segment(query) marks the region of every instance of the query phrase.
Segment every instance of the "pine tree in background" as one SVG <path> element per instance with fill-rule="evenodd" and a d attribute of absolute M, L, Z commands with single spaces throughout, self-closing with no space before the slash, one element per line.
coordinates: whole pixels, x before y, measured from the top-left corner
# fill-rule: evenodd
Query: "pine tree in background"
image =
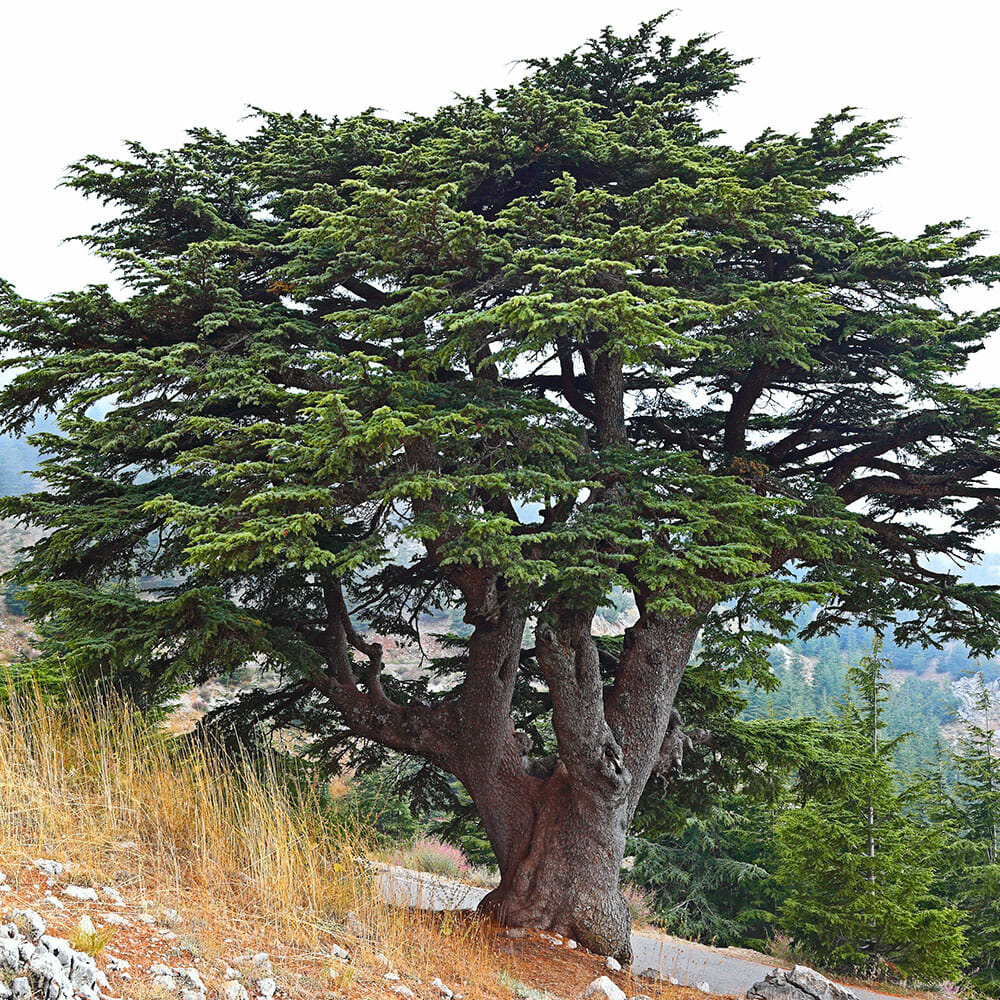
<path fill-rule="evenodd" d="M 795 941 L 827 968 L 885 977 L 901 976 L 930 980 L 956 975 L 962 963 L 963 938 L 958 911 L 931 896 L 936 874 L 936 859 L 944 847 L 939 830 L 921 825 L 908 812 L 908 796 L 898 790 L 899 776 L 892 766 L 893 754 L 904 737 L 886 738 L 884 712 L 889 685 L 881 676 L 887 665 L 878 640 L 848 675 L 854 692 L 842 704 L 831 750 L 842 756 L 849 777 L 815 799 L 785 813 L 776 826 L 781 875 L 788 893 L 781 909 L 782 924 Z"/>
<path fill-rule="evenodd" d="M 967 924 L 967 937 L 970 945 L 969 964 L 975 971 L 976 984 L 992 993 L 1000 992 L 1000 822 L 1000 746 L 995 729 L 1000 719 L 995 697 L 980 672 L 976 677 L 977 686 L 972 706 L 976 714 L 966 722 L 966 731 L 959 741 L 953 760 L 958 776 L 954 794 L 958 849 L 955 868 L 956 898 Z"/>

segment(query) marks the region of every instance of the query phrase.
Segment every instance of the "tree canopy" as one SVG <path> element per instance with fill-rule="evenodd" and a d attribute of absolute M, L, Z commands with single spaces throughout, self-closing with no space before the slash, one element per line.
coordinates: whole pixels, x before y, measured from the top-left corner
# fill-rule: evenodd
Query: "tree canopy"
<path fill-rule="evenodd" d="M 11 381 L 0 391 L 5 431 L 21 431 L 40 413 L 57 412 L 60 432 L 42 434 L 44 491 L 3 501 L 3 509 L 48 531 L 15 573 L 36 618 L 57 622 L 49 653 L 81 676 L 124 678 L 137 696 L 253 662 L 281 673 L 281 689 L 249 698 L 251 710 L 326 733 L 326 747 L 394 748 L 460 779 L 482 814 L 503 871 L 502 916 L 569 927 L 601 925 L 592 942 L 614 947 L 614 882 L 558 900 L 537 880 L 573 847 L 548 844 L 543 865 L 531 843 L 570 795 L 592 806 L 594 843 L 616 882 L 626 826 L 652 773 L 677 768 L 691 743 L 673 709 L 677 687 L 700 629 L 705 663 L 738 677 L 767 672 L 766 648 L 806 600 L 821 606 L 808 631 L 821 632 L 849 619 L 923 644 L 958 635 L 977 653 L 997 647 L 1000 594 L 941 568 L 940 557 L 975 559 L 977 539 L 994 525 L 1000 500 L 1000 389 L 968 387 L 962 376 L 999 317 L 956 308 L 951 292 L 998 281 L 1000 260 L 977 252 L 983 234 L 958 222 L 933 223 L 912 239 L 884 232 L 841 205 L 849 181 L 891 165 L 892 121 L 861 122 L 850 109 L 825 117 L 806 135 L 766 132 L 740 150 L 700 125 L 701 110 L 737 84 L 741 62 L 703 36 L 678 45 L 654 19 L 626 38 L 610 30 L 561 58 L 529 61 L 520 83 L 397 121 L 368 112 L 335 120 L 259 111 L 260 129 L 242 141 L 197 128 L 182 147 L 157 153 L 131 142 L 123 159 L 88 156 L 71 168 L 67 184 L 114 209 L 83 241 L 113 264 L 125 295 L 100 285 L 33 302 L 2 285 L 0 324 Z M 455 607 L 468 628 L 422 678 L 405 682 L 385 672 L 378 634 L 417 638 L 422 612 Z M 599 647 L 590 620 L 617 587 L 634 597 L 639 619 L 619 650 Z M 499 788 L 525 799 L 524 809 L 496 801 Z"/>

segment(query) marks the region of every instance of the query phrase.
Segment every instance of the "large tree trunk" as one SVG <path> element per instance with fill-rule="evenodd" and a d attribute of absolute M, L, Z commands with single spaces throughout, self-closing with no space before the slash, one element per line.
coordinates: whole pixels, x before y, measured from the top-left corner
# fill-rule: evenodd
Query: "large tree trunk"
<path fill-rule="evenodd" d="M 628 822 L 624 798 L 597 795 L 574 784 L 561 762 L 547 780 L 533 779 L 531 802 L 533 824 L 528 838 L 515 853 L 502 868 L 502 884 L 485 898 L 479 909 L 508 926 L 525 926 L 549 930 L 571 937 L 599 955 L 612 955 L 627 965 L 631 958 L 631 924 L 629 911 L 618 884 Z M 477 803 L 484 815 L 492 811 L 491 801 Z M 508 792 L 498 788 L 496 798 L 504 799 Z"/>
<path fill-rule="evenodd" d="M 631 956 L 629 909 L 618 886 L 626 835 L 642 790 L 671 737 L 668 731 L 677 687 L 698 630 L 694 620 L 671 623 L 647 620 L 630 631 L 614 688 L 606 691 L 599 671 L 597 650 L 591 636 L 589 612 L 562 613 L 554 625 L 540 625 L 536 633 L 537 653 L 551 692 L 558 753 L 554 760 L 531 761 L 526 758 L 527 745 L 510 726 L 482 726 L 470 735 L 471 751 L 459 774 L 474 800 L 498 859 L 502 884 L 485 898 L 480 910 L 507 925 L 546 929 L 573 937 L 590 950 L 628 962 Z M 477 722 L 497 719 L 477 698 Z M 618 689 L 627 680 L 630 692 Z"/>

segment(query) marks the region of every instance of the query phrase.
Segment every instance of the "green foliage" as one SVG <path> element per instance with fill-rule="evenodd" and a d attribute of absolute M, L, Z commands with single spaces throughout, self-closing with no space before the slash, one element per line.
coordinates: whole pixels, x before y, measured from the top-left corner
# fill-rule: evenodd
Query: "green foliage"
<path fill-rule="evenodd" d="M 994 692 L 986 684 L 982 674 L 976 674 L 977 688 L 973 704 L 976 715 L 964 724 L 964 735 L 960 738 L 952 763 L 957 772 L 957 779 L 942 818 L 950 826 L 954 847 L 951 857 L 950 886 L 967 926 L 970 967 L 975 970 L 974 981 L 982 990 L 994 995 L 1000 992 L 1000 832 L 1000 764 L 995 726 L 1000 722 Z"/>
<path fill-rule="evenodd" d="M 742 151 L 726 147 L 697 126 L 699 107 L 736 84 L 740 62 L 700 38 L 679 46 L 651 22 L 626 39 L 610 33 L 560 59 L 531 61 L 523 83 L 399 122 L 368 114 L 335 121 L 260 112 L 261 129 L 243 141 L 196 128 L 182 148 L 157 154 L 132 143 L 126 160 L 86 157 L 71 169 L 68 185 L 116 209 L 83 241 L 116 265 L 127 299 L 98 286 L 32 303 L 3 285 L 0 317 L 13 378 L 2 393 L 7 428 L 17 431 L 46 410 L 58 409 L 60 433 L 40 432 L 45 489 L 3 506 L 49 531 L 17 573 L 36 621 L 59 613 L 69 668 L 99 674 L 133 669 L 166 686 L 234 668 L 252 657 L 301 681 L 323 658 L 312 622 L 323 615 L 323 581 L 338 580 L 376 628 L 408 634 L 419 609 L 461 601 L 452 581 L 463 566 L 496 566 L 529 608 L 564 589 L 603 600 L 617 584 L 642 594 L 644 609 L 672 613 L 731 598 L 769 624 L 810 596 L 833 599 L 809 627 L 820 630 L 852 613 L 878 623 L 911 608 L 899 631 L 906 639 L 961 634 L 977 649 L 994 644 L 995 591 L 914 571 L 911 556 L 924 551 L 968 554 L 975 535 L 993 522 L 994 494 L 974 484 L 997 460 L 993 435 L 1000 413 L 994 391 L 961 389 L 952 380 L 994 325 L 993 315 L 956 314 L 927 305 L 953 287 L 995 280 L 996 261 L 974 255 L 980 234 L 941 224 L 906 242 L 836 210 L 841 183 L 889 164 L 890 122 L 859 123 L 847 112 L 825 118 L 806 137 L 767 132 Z M 613 359 L 632 403 L 622 447 L 602 444 L 595 377 Z M 901 524 L 909 510 L 944 513 L 953 526 L 943 534 Z M 159 581 L 148 595 L 108 595 L 106 583 L 138 576 Z M 400 539 L 417 546 L 409 568 L 388 559 Z M 796 401 L 779 417 L 762 405 L 770 392 Z M 613 478 L 613 500 L 583 500 Z M 863 516 L 845 507 L 863 495 L 873 498 Z"/>
<path fill-rule="evenodd" d="M 359 823 L 366 832 L 373 833 L 378 841 L 384 844 L 393 844 L 414 840 L 425 825 L 414 815 L 406 798 L 397 793 L 398 778 L 388 768 L 374 772 L 354 776 L 349 783 L 348 790 L 338 804 L 345 816 Z"/>
<path fill-rule="evenodd" d="M 781 815 L 776 827 L 780 863 L 779 874 L 788 892 L 781 906 L 781 923 L 795 941 L 830 968 L 877 976 L 902 976 L 932 981 L 955 976 L 962 963 L 964 941 L 958 911 L 933 896 L 932 890 L 945 846 L 943 830 L 921 824 L 907 812 L 907 796 L 898 791 L 899 779 L 891 764 L 894 750 L 903 737 L 886 738 L 884 710 L 889 684 L 881 677 L 885 666 L 879 642 L 850 672 L 853 694 L 845 700 L 836 723 L 836 750 L 843 758 L 851 777 Z"/>
<path fill-rule="evenodd" d="M 708 816 L 690 816 L 679 837 L 648 840 L 633 838 L 628 849 L 636 856 L 628 881 L 645 889 L 660 926 L 669 933 L 718 945 L 744 945 L 751 941 L 762 943 L 773 923 L 775 897 L 772 828 L 774 813 L 748 796 L 732 796 L 716 804 Z"/>

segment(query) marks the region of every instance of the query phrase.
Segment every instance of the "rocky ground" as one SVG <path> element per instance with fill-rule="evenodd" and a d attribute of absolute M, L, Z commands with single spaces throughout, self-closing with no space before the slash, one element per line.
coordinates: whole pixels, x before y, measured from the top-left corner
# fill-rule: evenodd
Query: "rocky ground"
<path fill-rule="evenodd" d="M 293 942 L 281 955 L 255 952 L 251 935 L 226 940 L 224 954 L 208 959 L 187 941 L 185 930 L 189 915 L 129 894 L 129 885 L 94 885 L 74 874 L 74 867 L 45 858 L 6 860 L 0 874 L 0 1000 L 276 1000 L 329 997 L 419 1000 L 470 1000 L 483 994 L 456 979 L 421 981 L 374 948 L 378 945 L 364 928 L 356 927 L 339 942 L 330 941 L 321 956 L 298 954 Z M 506 995 L 528 1000 L 585 997 L 597 999 L 704 1000 L 703 991 L 634 979 L 611 960 L 590 954 L 554 934 L 496 929 L 488 938 L 490 950 L 506 959 L 493 996 Z M 472 917 L 442 914 L 449 936 L 469 933 Z"/>

